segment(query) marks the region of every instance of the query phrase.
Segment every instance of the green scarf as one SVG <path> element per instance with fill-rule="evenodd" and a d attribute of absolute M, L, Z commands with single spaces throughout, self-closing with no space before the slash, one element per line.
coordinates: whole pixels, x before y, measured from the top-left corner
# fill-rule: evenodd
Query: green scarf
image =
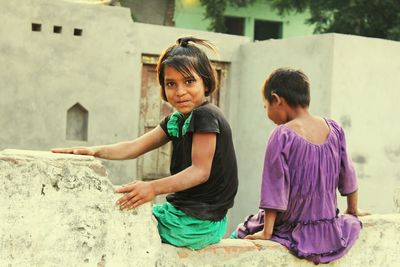
<path fill-rule="evenodd" d="M 167 129 L 170 136 L 175 136 L 173 137 L 179 138 L 179 124 L 184 118 L 184 116 L 180 113 L 176 111 L 171 115 L 169 120 L 167 124 Z M 182 129 L 182 135 L 183 137 L 186 133 L 192 117 L 192 113 L 190 113 L 189 117 L 185 120 Z"/>

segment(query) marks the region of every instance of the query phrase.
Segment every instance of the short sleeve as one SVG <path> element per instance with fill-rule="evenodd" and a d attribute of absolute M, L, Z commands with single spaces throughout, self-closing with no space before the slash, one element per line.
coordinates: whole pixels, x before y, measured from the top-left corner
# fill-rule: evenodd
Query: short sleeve
<path fill-rule="evenodd" d="M 357 184 L 356 173 L 352 162 L 350 157 L 347 152 L 345 136 L 343 129 L 340 127 L 339 135 L 340 147 L 340 171 L 339 178 L 338 189 L 341 195 L 344 196 L 354 192 L 357 190 Z"/>
<path fill-rule="evenodd" d="M 220 133 L 220 129 L 218 119 L 214 115 L 209 109 L 203 108 L 202 107 L 197 109 L 193 110 L 191 119 L 187 132 L 205 132 Z"/>
<path fill-rule="evenodd" d="M 260 203 L 260 209 L 272 209 L 281 211 L 285 211 L 287 208 L 290 190 L 290 179 L 286 159 L 284 152 L 285 145 L 288 137 L 283 127 L 279 126 L 273 131 L 269 139 L 265 155 L 263 172 L 262 177 L 262 181 Z"/>
<path fill-rule="evenodd" d="M 167 124 L 169 120 L 171 115 L 169 115 L 165 117 L 161 120 L 159 125 L 163 130 L 166 134 L 169 139 L 171 139 L 171 137 L 168 132 L 167 125 Z"/>

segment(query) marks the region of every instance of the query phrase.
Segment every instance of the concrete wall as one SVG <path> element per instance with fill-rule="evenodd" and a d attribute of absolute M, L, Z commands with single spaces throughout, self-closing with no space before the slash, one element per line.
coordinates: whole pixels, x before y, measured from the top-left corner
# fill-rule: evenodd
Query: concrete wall
<path fill-rule="evenodd" d="M 132 22 L 129 9 L 99 5 L 89 5 L 60 1 L 43 0 L 29 1 L 16 0 L 1 2 L 0 15 L 6 23 L 0 24 L 0 35 L 8 37 L 0 39 L 0 83 L 1 87 L 0 108 L 1 112 L 0 123 L 3 129 L 0 135 L 0 149 L 8 148 L 39 149 L 43 150 L 55 147 L 85 146 L 112 143 L 135 138 L 138 134 L 139 109 L 142 63 L 141 58 L 143 54 L 157 55 L 168 46 L 174 43 L 179 36 L 192 35 L 211 40 L 219 47 L 219 55 L 209 55 L 213 60 L 236 63 L 238 49 L 241 44 L 249 42 L 248 38 L 206 32 L 136 23 Z M 66 141 L 66 132 L 67 110 L 76 103 L 80 103 L 89 112 L 88 141 Z M 104 161 L 110 170 L 110 177 L 114 183 L 119 184 L 128 182 L 136 178 L 136 160 L 121 162 Z M 228 99 L 223 109 L 230 114 L 229 98 L 235 98 L 234 92 L 237 88 L 236 75 L 229 74 L 228 83 L 230 90 L 224 91 L 224 99 Z M 31 23 L 39 23 L 43 26 L 40 32 L 32 32 Z M 53 25 L 63 26 L 61 34 L 53 33 Z M 73 36 L 74 28 L 82 29 L 82 36 Z"/>
<path fill-rule="evenodd" d="M 155 219 L 152 215 L 150 204 L 144 205 L 135 210 L 121 211 L 115 203 L 121 195 L 115 193 L 115 188 L 108 178 L 104 167 L 99 160 L 89 156 L 82 156 L 55 154 L 49 152 L 27 151 L 13 151 L 0 151 L 0 266 L 145 266 L 159 257 L 161 243 Z M 134 259 L 136 264 L 129 264 Z"/>
<path fill-rule="evenodd" d="M 392 198 L 395 188 L 400 187 L 400 126 L 398 122 L 398 117 L 400 110 L 398 103 L 400 96 L 399 86 L 400 82 L 400 52 L 400 42 L 345 35 L 334 35 L 333 77 L 332 82 L 332 117 L 339 121 L 345 126 L 349 148 L 358 172 L 360 188 L 361 203 L 373 213 L 387 213 L 393 211 Z"/>
<path fill-rule="evenodd" d="M 14 0 L 16 1 L 1 1 L 0 16 L 4 22 L 0 24 L 0 56 L 1 60 L 0 75 L 1 96 L 0 100 L 2 133 L 0 135 L 0 148 L 48 149 L 59 146 L 79 146 L 114 142 L 134 137 L 136 133 L 132 126 L 135 116 L 134 88 L 132 84 L 132 72 L 139 67 L 133 63 L 131 56 L 134 51 L 130 14 L 128 9 L 98 5 L 89 5 L 75 4 L 62 1 L 36 1 Z M 66 141 L 66 110 L 78 102 L 89 111 L 88 141 Z M 113 170 L 119 170 L 122 176 L 129 176 L 126 170 L 135 168 L 133 162 L 115 163 Z M 40 32 L 31 31 L 31 23 L 37 23 L 43 25 Z M 62 32 L 58 34 L 53 32 L 53 25 L 62 26 Z M 82 36 L 73 36 L 74 28 L 82 29 Z"/>

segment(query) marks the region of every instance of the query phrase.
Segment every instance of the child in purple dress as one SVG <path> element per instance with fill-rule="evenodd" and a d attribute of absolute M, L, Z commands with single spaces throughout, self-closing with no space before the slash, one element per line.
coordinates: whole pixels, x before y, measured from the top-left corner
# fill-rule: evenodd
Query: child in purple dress
<path fill-rule="evenodd" d="M 258 214 L 249 216 L 236 230 L 231 236 L 235 238 L 258 239 L 267 239 L 278 242 L 285 246 L 300 258 L 305 258 L 316 263 L 326 263 L 338 259 L 348 252 L 357 239 L 362 226 L 357 217 L 369 214 L 357 208 L 357 185 L 356 174 L 351 161 L 347 153 L 345 137 L 343 130 L 335 121 L 314 116 L 309 113 L 308 109 L 310 100 L 309 81 L 306 75 L 299 70 L 285 69 L 277 69 L 265 81 L 262 92 L 265 110 L 269 118 L 278 125 L 272 133 L 269 139 L 265 156 L 261 193 L 260 208 Z M 337 208 L 336 189 L 338 189 L 341 195 L 347 197 L 347 209 L 344 215 L 340 215 Z"/>

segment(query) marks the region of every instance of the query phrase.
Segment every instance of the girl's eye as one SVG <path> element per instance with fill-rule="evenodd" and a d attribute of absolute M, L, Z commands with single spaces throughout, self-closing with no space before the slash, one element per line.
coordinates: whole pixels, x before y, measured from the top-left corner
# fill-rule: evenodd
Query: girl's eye
<path fill-rule="evenodd" d="M 189 79 L 184 82 L 189 85 L 195 82 L 195 80 L 193 79 Z"/>
<path fill-rule="evenodd" d="M 166 85 L 166 87 L 172 87 L 176 84 L 173 82 L 167 82 Z"/>

